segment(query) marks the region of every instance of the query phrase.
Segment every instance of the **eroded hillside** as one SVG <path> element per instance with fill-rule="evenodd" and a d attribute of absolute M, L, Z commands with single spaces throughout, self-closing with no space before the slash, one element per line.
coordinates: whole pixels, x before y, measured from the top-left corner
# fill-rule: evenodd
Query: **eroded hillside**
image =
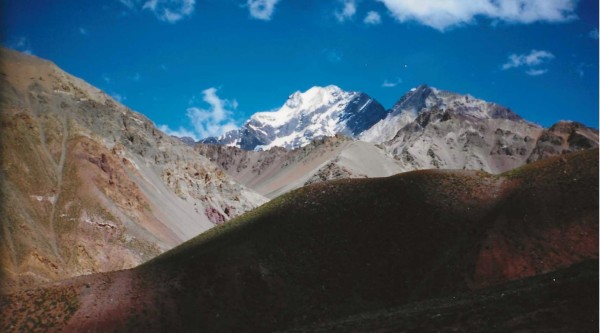
<path fill-rule="evenodd" d="M 4 292 L 78 275 L 131 268 L 205 231 L 265 202 L 265 198 L 237 183 L 211 163 L 180 142 L 161 132 L 145 117 L 128 109 L 94 87 L 62 71 L 53 64 L 38 58 L 2 48 L 0 56 L 1 113 L 0 118 L 1 170 L 0 176 L 2 231 L 0 246 L 0 263 Z"/>
<path fill-rule="evenodd" d="M 435 170 L 410 172 L 387 178 L 342 180 L 311 185 L 282 196 L 226 224 L 201 235 L 135 269 L 82 277 L 3 297 L 2 328 L 43 327 L 75 331 L 139 330 L 144 331 L 274 331 L 321 324 L 360 313 L 382 313 L 383 309 L 397 308 L 381 325 L 397 324 L 409 303 L 425 311 L 412 318 L 425 327 L 436 327 L 427 314 L 436 311 L 436 304 L 444 304 L 443 318 L 465 307 L 473 309 L 474 316 L 461 319 L 477 328 L 479 318 L 490 318 L 487 308 L 502 310 L 506 305 L 501 294 L 520 302 L 522 292 L 535 298 L 522 304 L 522 311 L 509 310 L 495 319 L 503 325 L 522 323 L 522 314 L 534 315 L 538 309 L 547 309 L 549 314 L 568 316 L 554 321 L 557 329 L 566 331 L 597 326 L 596 315 L 582 314 L 583 325 L 576 315 L 579 280 L 584 288 L 590 285 L 589 268 L 580 280 L 580 269 L 562 271 L 550 277 L 561 281 L 554 287 L 546 277 L 516 285 L 505 284 L 556 271 L 598 257 L 598 150 L 589 150 L 538 162 L 499 176 L 479 172 Z M 49 316 L 56 308 L 66 309 L 60 317 Z M 373 327 L 367 316 L 357 327 Z M 561 304 L 560 311 L 547 304 Z"/>

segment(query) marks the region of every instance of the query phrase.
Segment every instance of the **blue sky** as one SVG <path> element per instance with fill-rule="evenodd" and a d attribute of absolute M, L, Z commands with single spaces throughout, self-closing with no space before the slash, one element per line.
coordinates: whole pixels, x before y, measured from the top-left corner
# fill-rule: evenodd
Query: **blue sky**
<path fill-rule="evenodd" d="M 102 89 L 171 132 L 199 137 L 221 134 L 225 130 L 241 125 L 252 113 L 279 108 L 292 92 L 306 90 L 312 86 L 335 84 L 346 90 L 364 91 L 389 108 L 409 89 L 423 83 L 442 89 L 468 94 L 507 106 L 528 120 L 547 126 L 559 120 L 575 120 L 598 128 L 598 0 L 418 0 L 67 0 L 61 1 L 1 0 L 3 45 L 51 60 L 68 72 Z"/>

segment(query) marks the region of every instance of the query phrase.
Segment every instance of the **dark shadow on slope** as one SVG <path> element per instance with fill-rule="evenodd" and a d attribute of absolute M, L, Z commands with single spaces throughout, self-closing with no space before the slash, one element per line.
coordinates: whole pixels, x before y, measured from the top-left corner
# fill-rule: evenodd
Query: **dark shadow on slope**
<path fill-rule="evenodd" d="M 474 332 L 550 331 L 596 332 L 598 328 L 598 260 L 589 260 L 557 271 L 509 283 L 479 291 L 460 294 L 445 298 L 439 298 L 408 304 L 402 307 L 360 314 L 320 325 L 291 329 L 288 333 L 329 332 Z"/>

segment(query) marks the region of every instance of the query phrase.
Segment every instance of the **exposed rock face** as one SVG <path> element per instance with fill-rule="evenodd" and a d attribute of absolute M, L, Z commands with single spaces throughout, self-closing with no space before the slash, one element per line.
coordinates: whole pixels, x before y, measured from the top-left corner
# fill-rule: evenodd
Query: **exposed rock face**
<path fill-rule="evenodd" d="M 598 146 L 598 131 L 579 124 L 566 122 L 559 123 L 548 130 L 526 121 L 510 110 L 502 106 L 474 98 L 468 95 L 462 95 L 440 90 L 424 85 L 413 89 L 399 100 L 386 118 L 382 120 L 361 135 L 360 139 L 381 144 L 398 159 L 403 167 L 411 170 L 435 168 L 448 169 L 465 169 L 480 170 L 493 173 L 500 173 L 539 159 L 561 153 L 590 148 Z"/>
<path fill-rule="evenodd" d="M 3 223 L 0 245 L 0 259 L 2 287 L 9 290 L 78 275 L 133 267 L 212 227 L 259 205 L 266 199 L 234 181 L 218 168 L 183 143 L 161 132 L 145 117 L 124 107 L 99 90 L 80 80 L 63 72 L 53 64 L 38 58 L 3 49 L 0 54 L 0 141 L 1 149 L 0 190 L 1 194 L 0 213 Z M 222 218 L 215 220 L 207 211 L 219 213 Z"/>
<path fill-rule="evenodd" d="M 395 104 L 386 117 L 361 134 L 359 138 L 364 141 L 380 143 L 392 140 L 403 127 L 413 122 L 420 116 L 423 111 L 430 110 L 438 110 L 444 111 L 448 110 L 467 117 L 477 119 L 506 119 L 514 121 L 518 121 L 522 118 L 505 107 L 496 104 L 477 99 L 469 95 L 463 95 L 441 90 L 426 85 L 422 85 L 412 89 L 407 93 Z M 429 122 L 430 116 L 425 114 L 417 121 L 421 126 L 425 126 Z"/>
<path fill-rule="evenodd" d="M 335 85 L 325 87 L 313 87 L 305 92 L 297 92 L 288 97 L 288 101 L 277 111 L 256 113 L 238 130 L 229 132 L 219 138 L 210 138 L 203 140 L 204 143 L 225 145 L 237 147 L 246 150 L 264 150 L 277 146 L 292 149 L 307 145 L 314 139 L 326 136 L 333 136 L 337 133 L 352 137 L 356 137 L 384 117 L 387 113 L 379 103 L 364 93 L 344 91 Z"/>
<path fill-rule="evenodd" d="M 536 139 L 544 129 L 524 121 L 498 118 L 483 118 L 473 117 L 454 109 L 441 109 L 434 107 L 420 112 L 414 121 L 401 128 L 391 140 L 382 144 L 405 165 L 412 169 L 427 169 L 431 168 L 450 169 L 463 169 L 480 170 L 494 173 L 498 173 L 509 170 L 524 164 L 535 146 Z"/>
<path fill-rule="evenodd" d="M 537 140 L 536 146 L 526 162 L 532 162 L 549 157 L 559 155 L 577 150 L 594 148 L 598 148 L 598 130 L 590 128 L 580 123 L 574 122 L 568 122 L 562 121 L 557 123 L 550 128 L 544 131 Z"/>
<path fill-rule="evenodd" d="M 347 168 L 339 165 L 339 159 L 336 159 L 321 168 L 307 180 L 304 184 L 304 186 L 310 185 L 316 183 L 323 182 L 329 180 L 345 179 L 356 178 L 369 178 L 365 175 L 361 174 L 357 175 Z"/>
<path fill-rule="evenodd" d="M 210 159 L 217 162 L 226 172 L 238 180 L 264 194 L 272 197 L 306 183 L 330 179 L 387 176 L 404 171 L 423 169 L 466 169 L 500 173 L 549 156 L 598 146 L 598 131 L 576 123 L 562 121 L 548 130 L 526 121 L 506 107 L 469 96 L 454 93 L 423 85 L 411 90 L 400 99 L 388 113 L 365 111 L 360 117 L 353 112 L 341 111 L 337 101 L 351 93 L 339 92 L 337 87 L 315 88 L 303 94 L 299 93 L 292 95 L 284 107 L 276 112 L 255 114 L 239 132 L 232 132 L 228 134 L 236 136 L 225 140 L 207 140 L 213 143 L 235 145 L 251 149 L 262 142 L 270 143 L 260 147 L 273 149 L 262 152 L 245 153 L 238 149 L 200 149 L 201 154 L 209 154 Z M 293 136 L 302 140 L 290 145 L 287 137 L 275 137 L 273 133 L 286 133 L 291 129 L 297 129 L 299 123 L 320 127 L 319 119 L 327 119 L 327 123 L 348 125 L 352 121 L 344 122 L 347 115 L 355 115 L 355 119 L 368 119 L 360 124 L 373 124 L 368 130 L 352 131 L 345 128 L 349 138 L 357 138 L 361 141 L 339 145 L 334 149 L 316 148 L 329 140 L 318 140 L 307 146 L 306 136 Z M 265 181 L 271 182 L 275 174 L 285 168 L 290 169 L 304 158 L 321 163 L 317 166 L 312 164 L 295 169 L 296 176 L 276 186 L 264 187 Z M 294 147 L 298 145 L 304 148 L 287 153 L 281 147 Z M 335 107 L 326 108 L 313 105 L 322 105 L 324 101 L 330 101 Z M 251 145 L 239 144 L 250 137 L 255 138 Z M 299 121 L 298 115 L 302 117 L 309 115 L 307 122 Z M 352 157 L 350 163 L 340 156 Z M 396 160 L 389 162 L 390 155 Z M 327 135 L 334 130 L 320 134 Z"/>

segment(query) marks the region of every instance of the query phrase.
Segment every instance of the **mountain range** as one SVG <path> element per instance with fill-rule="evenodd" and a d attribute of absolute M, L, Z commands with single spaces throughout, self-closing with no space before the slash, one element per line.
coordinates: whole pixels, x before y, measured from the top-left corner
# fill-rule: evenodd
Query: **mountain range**
<path fill-rule="evenodd" d="M 283 195 L 227 224 L 214 228 L 134 269 L 83 276 L 0 297 L 0 330 L 45 329 L 68 331 L 200 331 L 219 332 L 324 331 L 557 331 L 592 331 L 597 329 L 598 273 L 598 150 L 594 149 L 539 161 L 501 175 L 472 171 L 425 170 L 409 172 L 386 178 L 341 180 L 310 185 Z"/>
<path fill-rule="evenodd" d="M 395 331 L 595 331 L 598 326 L 598 131 L 576 122 L 560 121 L 548 129 L 529 122 L 504 106 L 423 85 L 410 90 L 388 111 L 365 93 L 347 92 L 336 86 L 318 87 L 292 94 L 280 110 L 255 114 L 240 129 L 200 143 L 174 138 L 160 131 L 151 120 L 121 104 L 98 89 L 39 58 L 0 47 L 0 332 L 57 331 L 77 332 L 136 331 L 145 332 L 186 331 L 232 332 Z"/>
<path fill-rule="evenodd" d="M 479 170 L 491 173 L 501 173 L 534 161 L 578 150 L 598 147 L 598 130 L 576 122 L 560 121 L 547 129 L 527 121 L 506 107 L 475 98 L 422 85 L 407 92 L 390 110 L 383 112 L 380 104 L 362 93 L 344 92 L 338 87 L 314 87 L 303 93 L 295 92 L 278 111 L 257 113 L 238 130 L 230 132 L 219 138 L 209 138 L 194 146 L 198 152 L 217 164 L 227 173 L 241 183 L 270 198 L 313 182 L 343 178 L 356 178 L 389 176 L 400 172 L 424 169 L 458 169 Z M 353 132 L 348 127 L 348 119 L 360 124 Z M 248 141 L 261 144 L 248 146 Z"/>

